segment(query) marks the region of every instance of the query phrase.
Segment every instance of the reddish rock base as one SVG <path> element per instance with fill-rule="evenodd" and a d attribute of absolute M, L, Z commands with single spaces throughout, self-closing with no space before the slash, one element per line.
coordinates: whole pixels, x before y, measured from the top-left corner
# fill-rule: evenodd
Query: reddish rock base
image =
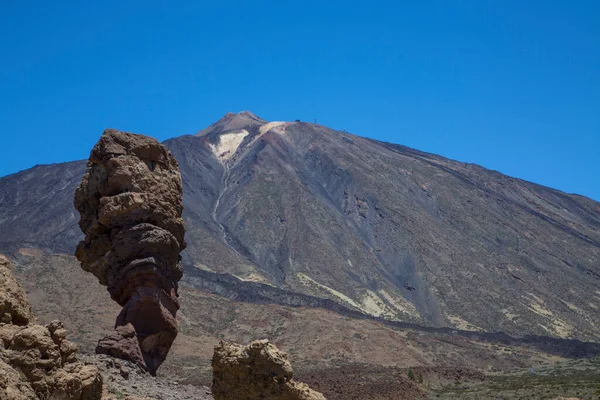
<path fill-rule="evenodd" d="M 134 291 L 117 318 L 115 332 L 100 340 L 96 349 L 96 354 L 104 354 L 130 361 L 146 369 L 153 375 L 165 359 L 177 334 L 177 326 L 175 316 L 179 303 L 174 291 L 169 295 L 162 290 L 154 287 L 141 287 Z"/>

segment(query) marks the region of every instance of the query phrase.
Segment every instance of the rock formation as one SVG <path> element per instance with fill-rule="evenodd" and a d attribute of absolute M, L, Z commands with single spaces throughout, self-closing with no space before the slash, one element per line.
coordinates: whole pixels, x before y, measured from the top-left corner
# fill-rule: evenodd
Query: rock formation
<path fill-rule="evenodd" d="M 97 367 L 77 362 L 77 346 L 66 339 L 67 332 L 59 321 L 54 321 L 45 326 L 33 324 L 33 318 L 30 305 L 21 288 L 12 275 L 9 262 L 5 257 L 0 255 L 0 314 L 2 318 L 0 325 L 0 399 L 18 400 L 43 398 L 73 400 L 99 400 L 102 394 L 102 378 Z"/>
<path fill-rule="evenodd" d="M 33 321 L 31 307 L 24 292 L 11 273 L 9 260 L 0 254 L 0 287 L 3 289 L 0 293 L 0 323 L 5 323 L 19 325 L 26 325 Z"/>
<path fill-rule="evenodd" d="M 267 340 L 253 341 L 249 346 L 245 346 L 221 341 L 215 348 L 212 364 L 213 370 L 213 380 L 212 391 L 215 400 L 251 400 L 255 399 L 274 400 L 326 400 L 322 394 L 311 389 L 305 384 L 292 380 L 293 370 L 286 354 L 280 351 Z"/>
<path fill-rule="evenodd" d="M 114 334 L 100 341 L 95 352 L 136 362 L 153 374 L 164 360 L 177 334 L 176 312 L 179 308 L 177 289 L 182 273 L 179 254 L 185 247 L 182 215 L 182 182 L 177 162 L 168 150 L 154 139 L 144 136 L 108 129 L 91 151 L 85 175 L 75 194 L 75 207 L 81 214 L 80 227 L 86 239 L 78 244 L 76 255 L 83 269 L 92 273 L 106 286 L 113 300 L 123 307 L 116 321 Z"/>

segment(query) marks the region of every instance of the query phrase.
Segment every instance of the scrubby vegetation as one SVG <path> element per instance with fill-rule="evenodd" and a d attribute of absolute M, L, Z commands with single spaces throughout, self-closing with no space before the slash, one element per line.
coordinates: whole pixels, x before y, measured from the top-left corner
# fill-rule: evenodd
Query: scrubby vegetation
<path fill-rule="evenodd" d="M 513 399 L 517 400 L 534 399 L 554 399 L 558 397 L 571 397 L 583 400 L 600 399 L 600 357 L 589 360 L 574 360 L 501 374 L 489 376 L 487 380 L 481 383 L 463 383 L 457 382 L 452 385 L 446 385 L 430 392 L 430 399 Z"/>

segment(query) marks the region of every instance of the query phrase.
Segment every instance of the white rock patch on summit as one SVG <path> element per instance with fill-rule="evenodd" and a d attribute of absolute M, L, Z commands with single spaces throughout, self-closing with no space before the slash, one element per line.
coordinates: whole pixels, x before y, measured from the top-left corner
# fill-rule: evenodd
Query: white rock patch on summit
<path fill-rule="evenodd" d="M 219 136 L 219 141 L 217 145 L 209 144 L 211 149 L 219 161 L 224 162 L 230 159 L 237 150 L 241 144 L 244 139 L 249 133 L 247 130 L 241 130 L 241 131 L 223 134 Z"/>
<path fill-rule="evenodd" d="M 260 136 L 267 132 L 271 130 L 276 130 L 276 132 L 280 134 L 284 134 L 285 132 L 285 125 L 287 125 L 287 123 L 282 121 L 273 121 L 261 126 L 259 129 Z M 281 128 L 283 129 L 278 129 Z"/>

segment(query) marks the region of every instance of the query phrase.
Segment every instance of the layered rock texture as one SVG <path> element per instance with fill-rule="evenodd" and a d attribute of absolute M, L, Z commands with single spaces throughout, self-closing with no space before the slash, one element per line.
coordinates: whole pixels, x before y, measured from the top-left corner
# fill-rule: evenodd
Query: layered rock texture
<path fill-rule="evenodd" d="M 75 207 L 82 216 L 79 225 L 85 236 L 77 247 L 76 254 L 84 270 L 93 273 L 102 285 L 106 285 L 112 299 L 124 308 L 117 318 L 115 333 L 99 341 L 96 352 L 136 362 L 153 374 L 165 359 L 177 333 L 176 313 L 179 308 L 177 289 L 182 273 L 179 253 L 185 248 L 182 212 L 182 182 L 177 162 L 165 147 L 149 137 L 108 129 L 92 150 L 85 175 L 75 193 Z"/>
<path fill-rule="evenodd" d="M 5 400 L 37 399 L 88 400 L 99 400 L 102 395 L 102 378 L 97 367 L 77 362 L 77 346 L 66 339 L 67 331 L 59 321 L 54 321 L 45 326 L 34 324 L 30 306 L 21 288 L 12 275 L 8 260 L 0 255 L 0 311 L 3 316 L 0 325 L 0 399 Z"/>
<path fill-rule="evenodd" d="M 19 325 L 26 325 L 32 321 L 32 314 L 31 307 L 24 292 L 13 276 L 10 267 L 10 263 L 8 259 L 0 254 L 0 287 L 3 289 L 0 293 L 0 323 L 5 323 Z"/>
<path fill-rule="evenodd" d="M 259 340 L 251 343 L 247 346 L 222 341 L 215 348 L 212 364 L 213 370 L 213 381 L 212 390 L 215 400 L 251 400 L 255 399 L 274 400 L 326 400 L 322 394 L 311 389 L 305 384 L 292 380 L 293 370 L 286 354 L 280 351 L 267 340 Z"/>

